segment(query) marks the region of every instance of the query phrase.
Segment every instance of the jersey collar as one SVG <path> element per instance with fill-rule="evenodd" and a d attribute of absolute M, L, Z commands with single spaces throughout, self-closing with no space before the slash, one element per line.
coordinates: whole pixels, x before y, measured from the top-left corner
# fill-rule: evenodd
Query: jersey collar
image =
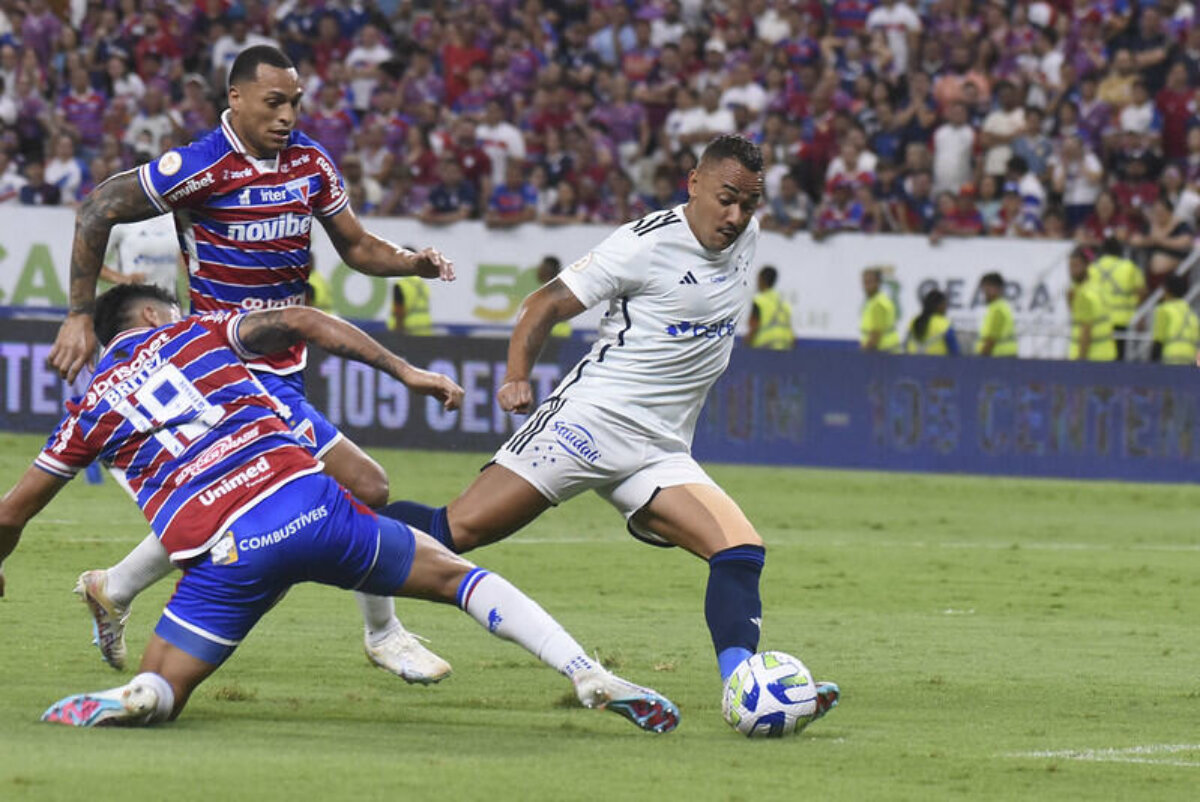
<path fill-rule="evenodd" d="M 147 333 L 153 330 L 151 327 L 140 327 L 138 328 L 128 329 L 119 333 L 109 342 L 100 355 L 101 360 L 105 358 L 122 342 L 136 336 L 143 339 Z"/>
<path fill-rule="evenodd" d="M 220 121 L 222 132 L 233 150 L 243 156 L 260 174 L 269 173 L 279 172 L 279 155 L 278 151 L 272 159 L 261 159 L 250 154 L 234 130 L 230 118 L 231 111 L 227 108 L 221 115 Z"/>

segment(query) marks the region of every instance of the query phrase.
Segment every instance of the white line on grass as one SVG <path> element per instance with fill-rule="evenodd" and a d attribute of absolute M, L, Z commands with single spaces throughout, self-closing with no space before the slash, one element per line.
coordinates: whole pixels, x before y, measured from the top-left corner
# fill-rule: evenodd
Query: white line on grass
<path fill-rule="evenodd" d="M 1036 751 L 1013 753 L 1004 756 L 1010 758 L 1042 758 L 1072 760 L 1084 762 L 1094 762 L 1163 765 L 1179 767 L 1193 767 L 1200 768 L 1200 760 L 1161 759 L 1147 756 L 1195 752 L 1200 753 L 1200 744 L 1155 744 L 1121 748 L 1049 751 Z"/>

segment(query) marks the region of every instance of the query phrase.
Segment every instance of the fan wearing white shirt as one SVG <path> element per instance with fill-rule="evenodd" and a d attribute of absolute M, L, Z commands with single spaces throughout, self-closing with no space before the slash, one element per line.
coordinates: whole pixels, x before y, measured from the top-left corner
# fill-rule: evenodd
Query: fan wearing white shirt
<path fill-rule="evenodd" d="M 634 537 L 657 546 L 678 546 L 707 562 L 709 571 L 704 610 L 723 682 L 758 646 L 762 616 L 759 581 L 765 558 L 764 542 L 738 505 L 708 476 L 690 454 L 694 429 L 707 393 L 728 365 L 739 319 L 746 310 L 759 227 L 754 215 L 762 195 L 762 156 L 758 147 L 742 136 L 728 135 L 711 140 L 688 180 L 688 202 L 623 226 L 523 302 L 509 345 L 507 372 L 496 399 L 505 411 L 526 412 L 535 407 L 530 372 L 553 326 L 603 302 L 608 308 L 595 345 L 501 449 L 467 489 L 446 507 L 434 509 L 409 501 L 390 505 L 385 512 L 429 533 L 458 553 L 506 538 L 554 506 L 591 489 L 617 509 Z M 832 683 L 818 683 L 818 718 L 838 703 L 838 688 Z"/>
<path fill-rule="evenodd" d="M 504 182 L 507 162 L 510 158 L 523 162 L 527 154 L 523 135 L 519 128 L 506 120 L 503 106 L 498 99 L 493 98 L 486 102 L 484 122 L 475 127 L 475 140 L 491 161 L 491 178 L 493 186 L 499 186 Z"/>

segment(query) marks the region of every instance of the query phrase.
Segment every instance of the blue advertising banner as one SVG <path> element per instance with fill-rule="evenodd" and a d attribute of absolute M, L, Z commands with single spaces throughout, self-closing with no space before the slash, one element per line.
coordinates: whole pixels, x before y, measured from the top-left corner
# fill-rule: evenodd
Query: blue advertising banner
<path fill-rule="evenodd" d="M 1161 366 L 867 355 L 850 348 L 802 346 L 788 353 L 736 349 L 731 366 L 711 393 L 697 427 L 694 452 L 700 461 L 1191 483 L 1200 477 L 1200 374 L 1195 369 Z M 447 413 L 431 400 L 410 395 L 402 385 L 370 369 L 312 349 L 306 377 L 309 396 L 347 436 L 366 447 L 400 447 L 493 452 L 525 419 L 502 412 L 493 399 L 504 374 L 506 343 L 503 339 L 403 338 L 383 332 L 379 339 L 415 364 L 449 374 L 468 391 L 462 411 Z M 69 391 L 44 362 L 58 325 L 49 322 L 6 321 L 0 336 L 0 430 L 51 433 Z M 586 343 L 570 340 L 550 343 L 533 373 L 535 394 L 544 399 L 584 352 Z"/>

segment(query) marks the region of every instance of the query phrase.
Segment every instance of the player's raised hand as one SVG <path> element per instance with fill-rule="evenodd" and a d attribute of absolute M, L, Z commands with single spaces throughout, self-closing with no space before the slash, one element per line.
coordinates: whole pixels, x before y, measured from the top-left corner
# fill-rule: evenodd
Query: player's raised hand
<path fill-rule="evenodd" d="M 93 329 L 93 319 L 91 315 L 78 313 L 69 315 L 60 327 L 54 343 L 48 355 L 48 363 L 68 382 L 73 381 L 83 367 L 94 365 L 98 342 Z"/>
<path fill-rule="evenodd" d="M 446 411 L 460 409 L 465 393 L 464 389 L 446 375 L 425 370 L 410 366 L 404 375 L 402 380 L 407 387 L 417 393 L 433 397 L 442 402 Z"/>
<path fill-rule="evenodd" d="M 497 392 L 497 401 L 502 409 L 507 412 L 525 413 L 529 412 L 533 404 L 533 395 L 531 383 L 527 380 L 518 380 L 514 381 L 506 381 Z"/>
<path fill-rule="evenodd" d="M 415 269 L 417 275 L 427 279 L 439 278 L 445 281 L 452 281 L 456 278 L 453 262 L 443 254 L 434 248 L 424 248 L 416 253 Z"/>

